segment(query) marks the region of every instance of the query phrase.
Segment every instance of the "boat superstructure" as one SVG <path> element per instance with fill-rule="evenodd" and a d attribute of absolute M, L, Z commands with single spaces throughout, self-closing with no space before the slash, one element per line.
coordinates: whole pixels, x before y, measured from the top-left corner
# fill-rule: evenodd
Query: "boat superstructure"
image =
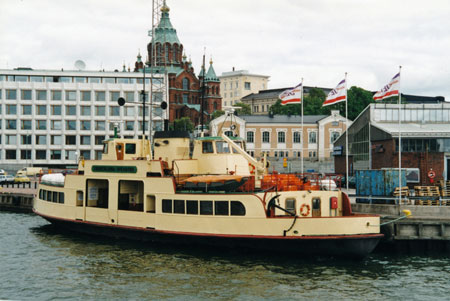
<path fill-rule="evenodd" d="M 229 246 L 238 246 L 303 254 L 354 255 L 363 257 L 373 250 L 381 237 L 379 216 L 353 214 L 346 194 L 338 190 L 334 191 L 324 190 L 307 179 L 293 175 L 268 174 L 268 160 L 257 161 L 246 153 L 244 141 L 225 137 L 202 137 L 193 140 L 184 132 L 157 132 L 154 137 L 153 154 L 148 140 L 114 138 L 106 140 L 102 160 L 80 160 L 77 172 L 63 176 L 58 184 L 43 177 L 34 204 L 34 212 L 52 222 L 72 230 L 109 236 L 154 241 L 170 241 L 176 243 L 194 243 Z"/>

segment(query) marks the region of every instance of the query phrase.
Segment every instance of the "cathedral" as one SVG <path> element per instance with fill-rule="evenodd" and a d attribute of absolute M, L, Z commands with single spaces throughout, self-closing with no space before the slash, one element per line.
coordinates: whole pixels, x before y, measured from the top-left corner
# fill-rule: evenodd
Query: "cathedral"
<path fill-rule="evenodd" d="M 214 70 L 212 60 L 210 60 L 208 69 L 205 75 L 206 68 L 201 68 L 200 73 L 196 75 L 190 59 L 188 60 L 184 53 L 184 49 L 178 38 L 177 34 L 170 21 L 169 14 L 169 8 L 165 3 L 161 10 L 161 19 L 150 42 L 147 46 L 148 54 L 148 60 L 146 72 L 162 73 L 167 72 L 168 78 L 169 123 L 177 119 L 188 116 L 195 126 L 200 124 L 202 111 L 201 105 L 202 97 L 202 88 L 203 80 L 205 85 L 204 96 L 204 114 L 203 118 L 204 124 L 208 123 L 213 112 L 221 109 L 220 82 Z M 144 67 L 140 54 L 139 53 L 135 66 L 134 72 L 141 72 Z"/>

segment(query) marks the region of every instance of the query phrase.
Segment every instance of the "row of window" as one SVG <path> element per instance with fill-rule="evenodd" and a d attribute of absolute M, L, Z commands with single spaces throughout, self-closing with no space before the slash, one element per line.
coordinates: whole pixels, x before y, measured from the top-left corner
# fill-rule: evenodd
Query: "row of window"
<path fill-rule="evenodd" d="M 413 108 L 401 109 L 402 122 L 450 122 L 450 110 L 447 108 L 429 108 L 431 109 L 419 108 L 415 109 Z M 399 112 L 398 108 L 388 109 L 376 108 L 374 117 L 376 121 L 398 121 Z"/>
<path fill-rule="evenodd" d="M 226 216 L 230 215 L 235 216 L 243 216 L 247 213 L 245 207 L 240 201 L 208 201 L 167 199 L 162 199 L 162 212 L 165 213 L 201 215 L 207 215 Z"/>
<path fill-rule="evenodd" d="M 288 150 L 284 151 L 274 151 L 273 154 L 274 157 L 281 157 L 279 158 L 289 157 L 290 151 L 286 151 Z M 292 157 L 295 158 L 300 158 L 301 156 L 301 151 L 292 151 Z M 318 156 L 317 155 L 316 151 L 309 151 L 308 155 L 310 158 L 314 158 Z M 266 152 L 267 157 L 270 157 L 270 151 L 261 151 L 261 158 Z M 247 151 L 247 153 L 253 157 L 255 156 L 255 152 L 253 151 Z"/>
<path fill-rule="evenodd" d="M 64 202 L 64 193 L 62 192 L 50 191 L 42 189 L 40 189 L 39 192 L 39 197 L 40 199 L 45 201 L 63 204 Z"/>
<path fill-rule="evenodd" d="M 308 142 L 309 144 L 313 144 L 317 143 L 317 133 L 316 131 L 312 131 L 308 133 Z M 286 143 L 286 132 L 282 131 L 278 132 L 277 133 L 277 142 L 280 143 Z M 293 132 L 292 138 L 292 142 L 295 143 L 301 143 L 301 132 Z M 247 143 L 254 143 L 255 141 L 255 132 L 251 131 L 247 131 Z M 269 131 L 266 131 L 262 132 L 262 143 L 270 143 L 270 133 Z M 330 134 L 330 143 L 334 143 L 339 136 L 340 136 L 340 132 L 334 131 L 333 130 Z"/>
<path fill-rule="evenodd" d="M 10 150 L 6 149 L 5 152 L 5 160 L 15 160 L 19 159 L 24 160 L 45 160 L 49 159 L 54 160 L 61 160 L 63 159 L 73 161 L 77 160 L 77 156 L 81 156 L 87 160 L 91 159 L 91 150 L 82 150 L 78 151 L 74 150 L 38 150 L 34 150 L 34 159 L 33 156 L 33 150 Z M 100 160 L 103 152 L 99 150 L 94 151 L 96 160 Z M 17 155 L 19 151 L 19 156 Z"/>
<path fill-rule="evenodd" d="M 94 121 L 94 127 L 91 120 L 67 120 L 64 122 L 61 120 L 22 120 L 7 119 L 5 122 L 5 130 L 17 130 L 19 124 L 21 130 L 45 130 L 49 129 L 54 130 L 62 130 L 62 126 L 65 125 L 65 131 L 73 131 L 77 130 L 77 123 L 79 131 L 88 131 L 92 129 L 99 131 L 105 131 L 107 123 L 106 121 Z M 135 128 L 135 121 L 124 121 L 123 130 L 128 131 L 133 131 Z M 109 130 L 111 131 L 114 129 L 115 123 L 114 122 L 110 122 Z M 142 129 L 142 122 L 138 121 L 138 125 L 139 129 Z M 2 129 L 2 124 L 0 120 L 0 129 Z"/>
<path fill-rule="evenodd" d="M 0 75 L 0 81 L 17 82 L 50 82 L 73 83 L 91 83 L 128 84 L 143 84 L 143 78 L 137 78 L 115 77 L 87 77 L 65 76 L 43 76 L 21 75 Z M 154 84 L 156 80 L 160 84 L 161 79 L 152 79 Z M 150 78 L 145 79 L 146 84 L 150 84 Z"/>
<path fill-rule="evenodd" d="M 79 135 L 81 136 L 73 135 L 50 135 L 50 145 L 63 145 L 63 137 L 65 137 L 65 145 L 91 145 L 91 140 L 92 140 L 90 135 Z M 21 135 L 20 138 L 21 145 L 29 145 L 33 144 L 38 145 L 47 145 L 47 135 L 34 135 L 34 143 L 32 143 L 32 135 Z M 5 135 L 5 145 L 17 145 L 17 135 Z M 95 145 L 102 145 L 102 143 L 105 139 L 105 135 L 94 136 Z M 0 136 L 0 143 L 1 141 L 1 134 Z"/>
<path fill-rule="evenodd" d="M 46 91 L 48 90 L 38 90 L 22 89 L 18 91 L 15 89 L 5 89 L 5 100 L 18 100 L 18 95 L 20 95 L 20 100 L 37 100 L 48 101 L 46 100 L 59 101 L 63 100 L 70 101 L 76 101 L 78 97 L 82 101 L 106 101 L 106 91 L 94 91 L 56 90 Z M 132 91 L 126 91 L 122 93 L 118 91 L 111 91 L 109 94 L 109 102 L 116 102 L 121 95 L 128 101 L 133 102 L 139 97 L 139 101 L 142 101 L 142 95 L 140 92 Z M 161 102 L 162 94 L 158 92 L 153 92 L 154 102 Z M 3 90 L 0 90 L 0 100 L 3 96 Z M 148 93 L 146 93 L 146 99 L 148 99 Z M 33 99 L 33 91 L 35 95 Z"/>

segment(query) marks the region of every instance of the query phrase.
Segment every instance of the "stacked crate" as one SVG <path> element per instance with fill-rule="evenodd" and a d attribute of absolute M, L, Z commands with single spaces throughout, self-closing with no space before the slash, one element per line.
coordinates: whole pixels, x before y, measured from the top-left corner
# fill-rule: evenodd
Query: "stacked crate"
<path fill-rule="evenodd" d="M 442 205 L 445 205 L 450 206 L 450 181 L 446 181 L 442 180 L 440 181 L 441 191 L 442 201 Z"/>
<path fill-rule="evenodd" d="M 400 196 L 403 204 L 410 204 L 411 202 L 409 198 L 409 188 L 406 186 L 402 187 L 396 187 L 393 193 L 393 196 L 396 197 Z"/>
<path fill-rule="evenodd" d="M 439 191 L 439 187 L 435 186 L 415 186 L 415 195 L 421 197 L 434 197 L 429 199 L 416 200 L 416 205 L 438 205 L 439 203 L 440 192 Z"/>

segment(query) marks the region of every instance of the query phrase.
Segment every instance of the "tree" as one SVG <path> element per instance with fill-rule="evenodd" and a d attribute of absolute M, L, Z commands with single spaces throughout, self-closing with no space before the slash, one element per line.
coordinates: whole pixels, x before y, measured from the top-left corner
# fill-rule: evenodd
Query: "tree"
<path fill-rule="evenodd" d="M 241 109 L 236 109 L 237 115 L 251 115 L 251 109 L 250 105 L 240 102 L 233 105 L 234 106 L 241 107 Z"/>
<path fill-rule="evenodd" d="M 190 119 L 189 117 L 183 117 L 179 119 L 175 119 L 173 125 L 173 130 L 180 131 L 187 131 L 192 132 L 194 129 L 194 125 Z"/>
<path fill-rule="evenodd" d="M 212 115 L 212 119 L 215 119 L 225 114 L 226 113 L 222 110 L 218 110 L 214 111 Z"/>

